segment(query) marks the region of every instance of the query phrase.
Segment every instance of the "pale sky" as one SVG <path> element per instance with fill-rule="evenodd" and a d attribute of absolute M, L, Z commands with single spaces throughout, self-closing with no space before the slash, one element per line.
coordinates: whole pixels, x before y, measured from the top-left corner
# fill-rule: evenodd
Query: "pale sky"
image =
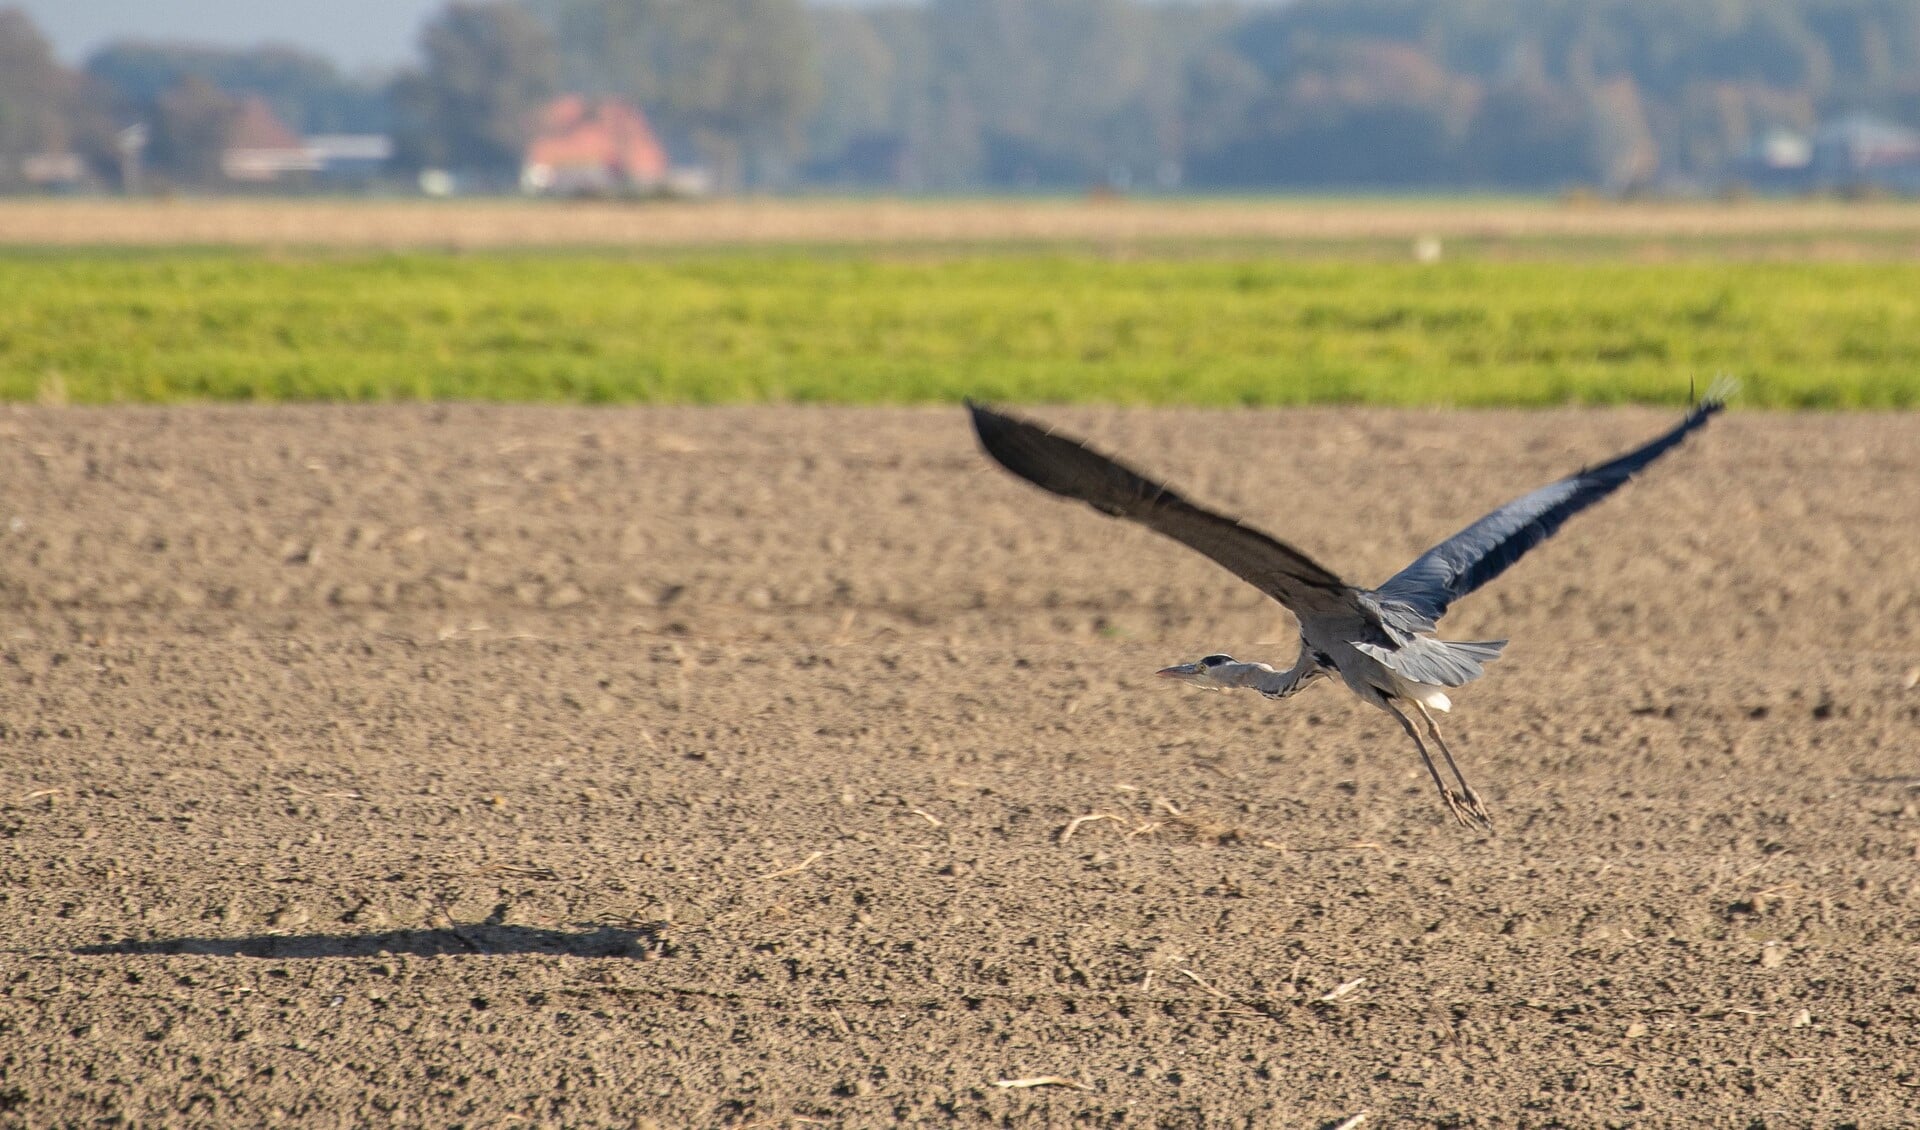
<path fill-rule="evenodd" d="M 389 69 L 410 61 L 421 24 L 447 0 L 120 0 L 0 0 L 0 7 L 18 7 L 26 11 L 65 62 L 80 63 L 88 53 L 114 39 L 133 38 L 194 42 L 223 46 L 251 46 L 272 42 L 304 48 L 328 57 L 349 70 Z M 808 0 L 820 4 L 874 4 L 891 0 Z"/>
<path fill-rule="evenodd" d="M 444 6 L 444 0 L 115 0 L 0 0 L 0 7 L 16 6 L 25 10 L 67 63 L 78 63 L 91 51 L 116 38 L 141 38 L 199 42 L 223 46 L 251 46 L 269 42 L 297 46 L 328 56 L 349 70 L 393 67 L 411 60 L 418 29 L 429 14 Z M 837 3 L 869 2 L 873 0 L 828 0 Z"/>
<path fill-rule="evenodd" d="M 0 0 L 0 5 L 22 7 L 53 44 L 61 59 L 75 63 L 106 42 L 120 37 L 200 42 L 224 46 L 248 46 L 271 42 L 302 47 L 330 57 L 347 68 L 391 67 L 410 60 L 420 24 L 445 0 L 106 0 Z"/>

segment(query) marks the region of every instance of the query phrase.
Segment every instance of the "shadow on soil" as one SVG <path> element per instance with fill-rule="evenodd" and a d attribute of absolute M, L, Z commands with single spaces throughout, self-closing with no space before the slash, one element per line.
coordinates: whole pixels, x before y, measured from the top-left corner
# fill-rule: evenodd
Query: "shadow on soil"
<path fill-rule="evenodd" d="M 671 953 L 658 928 L 647 924 L 634 928 L 603 926 L 571 930 L 480 924 L 445 928 L 386 931 L 351 934 L 280 934 L 233 937 L 186 937 L 134 940 L 77 947 L 72 952 L 78 955 L 164 955 L 177 954 L 265 958 L 334 958 L 394 955 L 491 955 L 546 954 L 581 956 L 649 958 Z"/>

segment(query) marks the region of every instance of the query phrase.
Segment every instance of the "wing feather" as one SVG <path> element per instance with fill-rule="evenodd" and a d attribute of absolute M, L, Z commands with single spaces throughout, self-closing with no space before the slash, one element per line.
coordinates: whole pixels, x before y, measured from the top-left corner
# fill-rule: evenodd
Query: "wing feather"
<path fill-rule="evenodd" d="M 1194 505 L 1171 490 L 1071 438 L 968 401 L 974 428 L 986 453 L 1012 473 L 1052 493 L 1084 502 L 1103 513 L 1136 522 L 1208 557 L 1290 609 L 1296 614 L 1355 609 L 1355 590 L 1300 551 L 1238 521 Z"/>
<path fill-rule="evenodd" d="M 1410 631 L 1430 631 L 1451 604 L 1492 580 L 1557 531 L 1572 516 L 1602 500 L 1701 427 L 1725 406 L 1725 396 L 1711 390 L 1677 426 L 1639 447 L 1595 468 L 1587 469 L 1509 502 L 1432 548 L 1371 594 L 1389 620 L 1398 620 Z"/>

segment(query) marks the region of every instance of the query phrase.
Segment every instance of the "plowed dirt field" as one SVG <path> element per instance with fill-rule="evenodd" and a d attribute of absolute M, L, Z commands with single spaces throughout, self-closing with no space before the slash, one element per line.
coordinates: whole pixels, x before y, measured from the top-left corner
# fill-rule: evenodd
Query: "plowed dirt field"
<path fill-rule="evenodd" d="M 0 408 L 0 1125 L 878 1126 L 907 1120 L 979 1125 L 1374 1126 L 1906 1125 L 1920 1116 L 1920 416 L 1729 414 L 1453 613 L 1446 635 L 1514 640 L 1487 678 L 1458 694 L 1448 736 L 1502 827 L 1480 838 L 1451 824 L 1394 721 L 1326 683 L 1284 703 L 1165 686 L 1153 669 L 1213 651 L 1290 662 L 1292 623 L 1256 593 L 1186 551 L 1023 486 L 981 459 L 959 410 L 403 407 Z M 1671 412 L 1055 411 L 1040 412 L 1371 584 L 1495 503 L 1654 434 Z"/>

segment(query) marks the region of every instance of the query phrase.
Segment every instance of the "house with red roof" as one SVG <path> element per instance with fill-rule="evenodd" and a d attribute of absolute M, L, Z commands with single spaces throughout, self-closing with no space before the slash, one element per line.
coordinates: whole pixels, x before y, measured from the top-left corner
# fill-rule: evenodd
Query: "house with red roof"
<path fill-rule="evenodd" d="M 227 144 L 221 155 L 221 167 L 226 176 L 236 182 L 266 183 L 278 180 L 283 174 L 317 172 L 322 166 L 321 159 L 304 140 L 280 119 L 262 97 L 249 95 L 242 100 L 238 114 L 228 134 Z"/>
<path fill-rule="evenodd" d="M 669 183 L 670 168 L 667 154 L 643 112 L 615 98 L 592 98 L 572 93 L 555 99 L 542 109 L 534 137 L 526 148 L 522 169 L 522 186 L 526 191 L 564 195 L 597 194 L 655 190 Z"/>

